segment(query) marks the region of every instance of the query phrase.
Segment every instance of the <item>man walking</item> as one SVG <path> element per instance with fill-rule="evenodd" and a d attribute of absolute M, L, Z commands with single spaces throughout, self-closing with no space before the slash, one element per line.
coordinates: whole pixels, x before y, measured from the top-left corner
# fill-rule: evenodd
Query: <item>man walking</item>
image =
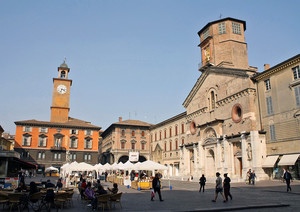
<path fill-rule="evenodd" d="M 159 178 L 159 174 L 155 174 L 155 177 L 152 182 L 152 186 L 154 190 L 155 194 L 157 192 L 159 196 L 160 201 L 163 201 L 161 196 L 161 192 L 160 190 L 161 186 L 161 182 Z M 151 196 L 151 201 L 155 201 L 153 199 L 153 196 Z"/>
<path fill-rule="evenodd" d="M 217 171 L 216 176 L 217 177 L 216 182 L 215 197 L 213 201 L 212 199 L 212 202 L 216 202 L 217 196 L 218 198 L 218 193 L 220 193 L 224 200 L 222 201 L 225 202 L 226 202 L 225 198 L 223 194 L 222 179 L 220 176 L 220 173 L 218 172 Z"/>
<path fill-rule="evenodd" d="M 206 179 L 203 173 L 202 176 L 199 180 L 200 188 L 199 192 L 201 192 L 201 190 L 202 188 L 204 193 L 204 190 Z"/>
<path fill-rule="evenodd" d="M 232 201 L 232 196 L 230 192 L 230 184 L 231 180 L 227 175 L 227 173 L 224 174 L 224 179 L 223 186 L 224 190 L 225 200 L 228 201 L 228 195 L 231 199 Z"/>
<path fill-rule="evenodd" d="M 286 169 L 286 171 L 284 175 L 284 178 L 286 182 L 287 186 L 287 192 L 290 191 L 291 191 L 290 183 L 292 179 L 292 177 L 289 171 L 289 169 Z"/>

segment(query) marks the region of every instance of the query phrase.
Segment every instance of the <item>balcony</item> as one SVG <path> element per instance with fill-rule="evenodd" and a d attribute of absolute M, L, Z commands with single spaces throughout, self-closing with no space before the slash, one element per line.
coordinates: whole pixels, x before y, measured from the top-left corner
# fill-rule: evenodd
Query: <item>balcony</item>
<path fill-rule="evenodd" d="M 52 151 L 66 151 L 66 148 L 65 147 L 61 147 L 53 146 L 49 149 Z"/>

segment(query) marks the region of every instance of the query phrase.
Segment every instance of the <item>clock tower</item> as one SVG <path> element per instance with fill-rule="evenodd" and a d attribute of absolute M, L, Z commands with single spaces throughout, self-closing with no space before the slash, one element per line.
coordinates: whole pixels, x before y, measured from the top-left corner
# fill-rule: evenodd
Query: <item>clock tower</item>
<path fill-rule="evenodd" d="M 68 121 L 69 111 L 70 88 L 72 84 L 72 80 L 68 79 L 68 74 L 70 70 L 64 60 L 64 62 L 58 68 L 58 78 L 53 78 L 53 92 L 51 110 L 51 116 L 50 121 L 53 122 L 66 122 Z"/>

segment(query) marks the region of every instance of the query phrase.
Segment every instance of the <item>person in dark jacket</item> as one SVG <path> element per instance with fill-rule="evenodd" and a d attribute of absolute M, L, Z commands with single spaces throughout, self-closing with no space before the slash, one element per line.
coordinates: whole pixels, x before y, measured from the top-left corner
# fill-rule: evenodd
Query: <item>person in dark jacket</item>
<path fill-rule="evenodd" d="M 159 196 L 160 201 L 163 201 L 161 196 L 161 192 L 160 190 L 161 186 L 161 182 L 159 176 L 159 174 L 155 174 L 155 177 L 152 182 L 152 186 L 154 190 L 155 194 L 157 192 Z M 151 196 L 151 201 L 155 201 L 153 199 L 153 196 Z"/>
<path fill-rule="evenodd" d="M 35 193 L 39 192 L 39 191 L 35 182 L 31 181 L 33 182 L 30 182 L 30 186 L 29 195 L 31 195 Z"/>
<path fill-rule="evenodd" d="M 200 188 L 199 192 L 201 192 L 201 190 L 202 188 L 204 193 L 204 190 L 206 179 L 203 173 L 202 176 L 199 180 Z"/>
<path fill-rule="evenodd" d="M 224 190 L 225 200 L 228 201 L 228 195 L 231 199 L 232 201 L 232 196 L 230 192 L 230 184 L 231 180 L 227 175 L 227 173 L 225 173 L 224 176 L 223 186 Z"/>
<path fill-rule="evenodd" d="M 284 175 L 284 178 L 286 182 L 287 186 L 287 192 L 290 191 L 291 191 L 290 183 L 292 179 L 292 175 L 290 174 L 289 169 L 286 169 L 286 171 Z"/>

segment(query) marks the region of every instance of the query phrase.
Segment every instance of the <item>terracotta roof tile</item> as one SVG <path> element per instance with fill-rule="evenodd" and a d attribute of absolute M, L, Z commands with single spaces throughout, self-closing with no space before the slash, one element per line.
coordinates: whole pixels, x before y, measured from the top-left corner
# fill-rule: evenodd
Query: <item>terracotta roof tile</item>
<path fill-rule="evenodd" d="M 55 122 L 43 121 L 39 121 L 34 119 L 30 120 L 18 121 L 15 122 L 16 125 L 29 125 L 46 126 L 52 126 L 72 127 L 90 128 L 92 128 L 100 130 L 101 128 L 101 127 L 93 125 L 89 122 L 73 118 L 69 117 L 69 120 L 66 122 Z"/>
<path fill-rule="evenodd" d="M 123 125 L 138 126 L 151 126 L 154 124 L 147 123 L 142 121 L 136 120 L 125 120 L 124 121 L 113 123 L 114 124 L 119 125 Z"/>

